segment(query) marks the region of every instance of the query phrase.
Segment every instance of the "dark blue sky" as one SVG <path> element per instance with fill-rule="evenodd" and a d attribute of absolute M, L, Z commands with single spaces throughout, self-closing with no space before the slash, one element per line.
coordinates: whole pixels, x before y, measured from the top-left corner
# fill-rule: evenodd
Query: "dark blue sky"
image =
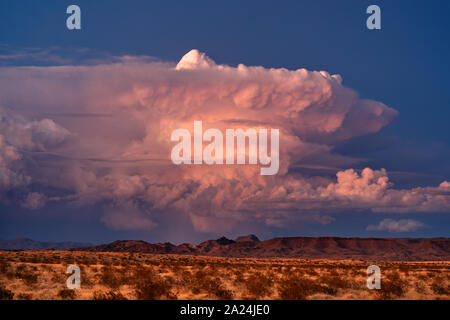
<path fill-rule="evenodd" d="M 437 184 L 450 178 L 450 132 L 448 123 L 450 116 L 450 34 L 450 1 L 400 1 L 316 0 L 300 1 L 194 1 L 80 0 L 66 1 L 0 0 L 0 55 L 27 48 L 49 49 L 54 48 L 71 59 L 83 62 L 84 57 L 77 57 L 76 48 L 88 48 L 93 52 L 117 56 L 124 55 L 149 55 L 163 60 L 176 61 L 194 47 L 205 53 L 220 64 L 238 65 L 238 63 L 295 69 L 302 67 L 312 70 L 324 70 L 342 75 L 345 85 L 358 91 L 362 97 L 380 101 L 399 111 L 399 115 L 393 123 L 374 136 L 357 138 L 338 147 L 339 153 L 370 159 L 364 164 L 376 168 L 383 167 L 394 173 L 390 176 L 398 187 Z M 36 216 L 25 210 L 14 211 L 3 205 L 0 209 L 0 238 L 27 236 L 44 240 L 76 240 L 100 242 L 129 237 L 151 240 L 164 238 L 158 234 L 153 235 L 110 231 L 95 219 L 95 207 L 92 214 L 67 215 L 72 218 L 55 218 L 60 208 L 48 208 L 48 216 Z M 301 230 L 273 231 L 273 235 L 308 235 L 381 236 L 389 234 L 366 232 L 365 225 L 379 221 L 385 215 L 371 216 L 369 220 L 356 215 L 341 222 L 325 226 L 313 226 Z M 450 218 L 445 214 L 416 214 L 411 216 L 433 227 L 419 232 L 413 236 L 449 236 Z M 78 4 L 82 11 L 82 31 L 68 31 L 65 26 L 66 9 L 69 4 Z M 364 10 L 372 3 L 382 7 L 382 30 L 367 30 L 365 22 L 367 15 Z M 396 175 L 396 171 L 421 173 L 415 177 Z M 90 225 L 80 237 L 83 225 Z M 33 61 L 21 61 L 20 64 L 33 64 Z"/>

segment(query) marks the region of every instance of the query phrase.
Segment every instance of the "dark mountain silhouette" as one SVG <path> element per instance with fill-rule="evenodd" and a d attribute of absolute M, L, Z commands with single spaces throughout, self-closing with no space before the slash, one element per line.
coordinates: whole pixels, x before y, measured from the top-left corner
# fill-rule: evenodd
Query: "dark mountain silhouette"
<path fill-rule="evenodd" d="M 157 254 L 160 253 L 170 253 L 176 246 L 170 243 L 163 243 L 151 244 L 144 241 L 138 240 L 127 240 L 125 241 L 115 241 L 111 243 L 96 246 L 92 246 L 81 248 L 74 248 L 74 249 L 86 251 L 111 252 L 130 252 L 153 253 Z"/>
<path fill-rule="evenodd" d="M 25 238 L 17 238 L 19 239 L 5 240 L 0 240 L 0 250 L 46 250 L 50 249 L 59 250 L 65 250 L 82 247 L 90 246 L 93 245 L 89 243 L 73 242 L 45 242 L 37 241 Z"/>
<path fill-rule="evenodd" d="M 260 241 L 258 237 L 252 234 L 250 235 L 237 237 L 235 241 L 238 242 L 258 242 Z"/>
<path fill-rule="evenodd" d="M 162 254 L 184 254 L 229 257 L 274 258 L 330 259 L 384 260 L 408 260 L 413 261 L 436 260 L 450 260 L 450 238 L 350 238 L 328 237 L 300 237 L 276 238 L 260 242 L 255 235 L 250 235 L 232 240 L 222 237 L 216 240 L 209 240 L 196 245 L 185 243 L 177 246 L 169 243 L 161 243 L 151 244 L 144 241 L 118 241 L 108 244 L 75 249 L 73 250 L 100 252 L 132 252 Z"/>

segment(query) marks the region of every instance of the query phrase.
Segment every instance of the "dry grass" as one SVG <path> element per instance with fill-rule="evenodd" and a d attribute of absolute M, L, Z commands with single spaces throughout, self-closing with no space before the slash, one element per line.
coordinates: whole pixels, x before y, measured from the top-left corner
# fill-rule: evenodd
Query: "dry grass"
<path fill-rule="evenodd" d="M 152 299 L 450 299 L 450 262 L 335 261 L 329 260 L 269 259 L 220 258 L 174 255 L 160 255 L 121 253 L 103 253 L 52 251 L 13 251 L 0 253 L 0 299 L 16 299 L 20 300 L 41 299 L 76 299 L 99 300 Z M 366 286 L 366 267 L 372 264 L 378 265 L 382 270 L 381 290 L 369 290 Z M 81 289 L 77 290 L 66 289 L 66 268 L 72 264 L 78 265 L 81 270 Z"/>

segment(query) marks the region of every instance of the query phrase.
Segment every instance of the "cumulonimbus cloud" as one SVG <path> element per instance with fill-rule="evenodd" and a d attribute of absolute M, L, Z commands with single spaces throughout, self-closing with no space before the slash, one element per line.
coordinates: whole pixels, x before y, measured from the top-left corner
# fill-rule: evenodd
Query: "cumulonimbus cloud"
<path fill-rule="evenodd" d="M 22 204 L 30 208 L 43 206 L 44 201 L 63 200 L 82 206 L 101 202 L 105 208 L 104 223 L 115 229 L 153 228 L 166 211 L 188 217 L 196 230 L 206 232 L 231 229 L 237 224 L 251 221 L 270 226 L 283 227 L 307 220 L 325 224 L 334 221 L 333 214 L 346 210 L 368 210 L 384 212 L 450 211 L 450 184 L 444 181 L 440 186 L 402 190 L 394 189 L 385 170 L 339 170 L 336 179 L 317 176 L 304 176 L 292 169 L 308 157 L 322 159 L 321 165 L 350 167 L 358 160 L 337 155 L 332 152 L 335 145 L 349 138 L 377 132 L 397 117 L 397 112 L 380 102 L 360 98 L 354 90 L 343 86 L 341 77 L 323 71 L 293 70 L 258 67 L 219 65 L 202 53 L 192 49 L 177 64 L 130 57 L 111 63 L 82 66 L 29 67 L 2 67 L 0 74 L 0 173 L 0 191 L 14 188 L 23 190 Z M 170 160 L 170 151 L 174 144 L 170 140 L 171 132 L 178 128 L 192 129 L 193 120 L 202 120 L 204 129 L 217 128 L 223 131 L 227 128 L 276 128 L 280 130 L 280 172 L 275 176 L 261 177 L 257 165 L 237 166 L 174 166 Z M 62 191 L 60 195 L 44 195 L 41 190 L 31 190 L 30 184 Z"/>

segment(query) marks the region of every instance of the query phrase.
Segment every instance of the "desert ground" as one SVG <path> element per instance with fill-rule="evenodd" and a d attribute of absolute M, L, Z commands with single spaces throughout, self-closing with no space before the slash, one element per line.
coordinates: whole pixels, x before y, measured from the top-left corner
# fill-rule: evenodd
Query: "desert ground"
<path fill-rule="evenodd" d="M 450 299 L 450 261 L 430 262 L 416 262 L 327 260 L 225 258 L 181 255 L 164 255 L 129 253 L 105 253 L 61 251 L 0 251 L 0 299 L 28 300 L 32 299 L 59 300 L 75 299 L 80 300 L 163 299 L 313 299 Z M 366 270 L 369 265 L 378 265 L 381 270 L 381 290 L 369 290 L 366 285 L 367 277 Z M 66 272 L 68 265 L 78 265 L 81 270 L 81 289 L 73 290 L 67 288 L 66 281 L 70 275 Z"/>

